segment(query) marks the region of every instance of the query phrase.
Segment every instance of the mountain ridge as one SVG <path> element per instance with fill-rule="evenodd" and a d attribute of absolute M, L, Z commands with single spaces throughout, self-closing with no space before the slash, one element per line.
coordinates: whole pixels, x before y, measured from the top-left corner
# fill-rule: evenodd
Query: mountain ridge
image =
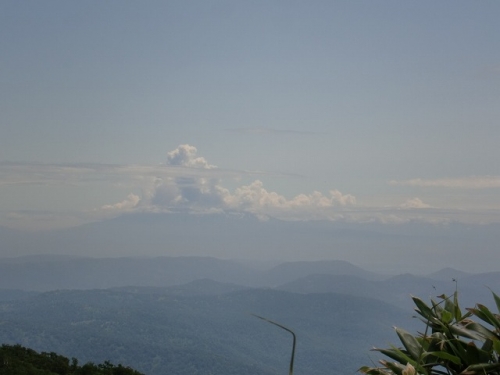
<path fill-rule="evenodd" d="M 201 256 L 206 255 L 223 259 L 247 258 L 254 261 L 269 260 L 293 261 L 333 259 L 344 260 L 381 273 L 396 269 L 402 272 L 426 273 L 435 268 L 450 267 L 474 271 L 477 257 L 487 259 L 495 251 L 500 240 L 500 224 L 470 225 L 451 223 L 444 225 L 432 225 L 415 221 L 397 224 L 372 223 L 352 223 L 324 220 L 300 222 L 271 219 L 263 222 L 252 215 L 208 214 L 200 215 L 184 213 L 135 213 L 74 227 L 48 231 L 30 232 L 1 228 L 0 245 L 3 257 L 10 256 L 47 253 L 104 257 L 132 256 L 139 254 L 146 256 Z M 494 263 L 490 262 L 481 265 L 481 270 L 496 271 Z M 477 243 L 482 243 L 481 248 L 477 249 Z"/>

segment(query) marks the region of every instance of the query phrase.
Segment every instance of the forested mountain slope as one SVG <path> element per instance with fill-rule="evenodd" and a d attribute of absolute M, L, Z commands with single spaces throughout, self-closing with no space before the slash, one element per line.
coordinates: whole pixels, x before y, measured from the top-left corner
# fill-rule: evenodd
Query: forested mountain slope
<path fill-rule="evenodd" d="M 41 351 L 53 351 L 82 361 L 123 363 L 149 375 L 171 374 L 186 375 L 214 373 L 235 374 L 275 374 L 287 369 L 291 346 L 291 335 L 251 316 L 255 313 L 277 321 L 294 329 L 298 337 L 296 373 L 318 374 L 333 373 L 354 373 L 361 364 L 366 362 L 369 349 L 374 345 L 387 344 L 392 338 L 391 326 L 412 324 L 408 313 L 380 301 L 337 294 L 298 294 L 273 290 L 253 289 L 213 295 L 182 295 L 155 288 L 122 290 L 55 291 L 0 304 L 0 342 L 25 345 Z"/>

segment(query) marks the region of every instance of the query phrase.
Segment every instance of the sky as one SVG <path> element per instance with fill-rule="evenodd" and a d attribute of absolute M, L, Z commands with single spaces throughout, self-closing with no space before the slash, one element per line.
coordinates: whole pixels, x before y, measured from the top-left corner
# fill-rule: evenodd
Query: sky
<path fill-rule="evenodd" d="M 0 6 L 0 226 L 30 231 L 59 229 L 114 218 L 127 213 L 245 213 L 264 221 L 272 219 L 308 222 L 316 220 L 393 225 L 416 222 L 443 225 L 456 222 L 474 226 L 500 222 L 500 51 L 498 47 L 500 2 L 494 1 L 223 1 L 18 1 L 4 0 Z"/>

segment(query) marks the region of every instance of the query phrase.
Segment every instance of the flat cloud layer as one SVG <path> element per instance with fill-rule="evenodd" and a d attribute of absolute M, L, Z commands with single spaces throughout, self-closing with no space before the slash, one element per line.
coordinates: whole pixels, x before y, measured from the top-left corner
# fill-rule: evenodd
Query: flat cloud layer
<path fill-rule="evenodd" d="M 401 181 L 394 180 L 390 181 L 390 185 L 401 186 L 426 187 L 446 188 L 461 189 L 477 189 L 500 188 L 500 176 L 474 176 L 476 177 L 460 178 L 448 178 L 429 180 L 419 178 Z"/>

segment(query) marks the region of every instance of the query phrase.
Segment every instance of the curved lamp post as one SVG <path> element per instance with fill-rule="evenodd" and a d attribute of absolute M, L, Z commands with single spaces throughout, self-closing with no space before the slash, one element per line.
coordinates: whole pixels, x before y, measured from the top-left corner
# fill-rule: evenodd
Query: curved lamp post
<path fill-rule="evenodd" d="M 280 324 L 263 317 L 255 314 L 251 314 L 254 316 L 267 322 L 277 326 L 287 331 L 292 334 L 293 338 L 292 352 L 291 355 L 289 371 L 289 375 L 293 375 L 293 370 L 294 360 L 296 341 L 296 336 L 294 332 L 290 329 Z"/>

